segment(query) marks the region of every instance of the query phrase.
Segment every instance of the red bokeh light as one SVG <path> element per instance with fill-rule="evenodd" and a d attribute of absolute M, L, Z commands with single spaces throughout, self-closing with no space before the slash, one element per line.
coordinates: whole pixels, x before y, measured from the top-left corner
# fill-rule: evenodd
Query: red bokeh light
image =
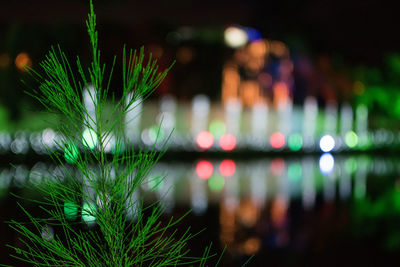
<path fill-rule="evenodd" d="M 201 161 L 199 161 L 196 166 L 196 172 L 200 179 L 206 179 L 210 178 L 213 173 L 213 166 L 209 161 L 203 160 Z"/>
<path fill-rule="evenodd" d="M 285 144 L 285 138 L 283 134 L 279 132 L 275 132 L 277 133 L 272 134 L 270 138 L 270 143 L 273 148 L 278 149 L 282 148 Z"/>
<path fill-rule="evenodd" d="M 214 142 L 214 138 L 212 134 L 210 132 L 206 131 L 202 131 L 197 135 L 196 142 L 199 147 L 203 149 L 208 149 L 212 146 Z"/>
<path fill-rule="evenodd" d="M 220 139 L 219 143 L 221 148 L 226 151 L 230 151 L 233 150 L 236 146 L 236 138 L 231 134 L 224 134 Z"/>
<path fill-rule="evenodd" d="M 285 166 L 285 164 L 284 160 L 280 158 L 275 158 L 277 159 L 272 160 L 270 164 L 270 170 L 272 174 L 278 176 L 282 174 L 284 170 Z"/>
<path fill-rule="evenodd" d="M 223 175 L 225 177 L 229 177 L 233 175 L 234 174 L 236 169 L 236 165 L 234 161 L 229 159 L 225 159 L 227 160 L 224 160 L 220 163 L 219 170 L 222 176 Z"/>

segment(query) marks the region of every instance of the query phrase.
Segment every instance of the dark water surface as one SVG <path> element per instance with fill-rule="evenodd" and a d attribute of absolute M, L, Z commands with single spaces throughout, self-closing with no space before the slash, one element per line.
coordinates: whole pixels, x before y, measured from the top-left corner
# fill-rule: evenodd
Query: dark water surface
<path fill-rule="evenodd" d="M 191 162 L 160 162 L 149 176 L 148 181 L 141 189 L 141 194 L 146 194 L 154 199 L 161 198 L 161 203 L 166 208 L 165 221 L 171 216 L 178 217 L 192 208 L 192 213 L 185 218 L 179 226 L 183 231 L 190 225 L 193 233 L 205 229 L 199 236 L 189 243 L 193 255 L 200 255 L 207 244 L 213 243 L 214 252 L 219 253 L 226 243 L 227 247 L 221 266 L 238 266 L 254 254 L 250 266 L 398 266 L 400 261 L 400 172 L 399 157 L 376 155 L 334 155 L 326 154 L 313 156 L 256 159 L 258 160 L 202 159 Z M 26 183 L 40 182 L 40 176 L 36 173 L 51 173 L 57 170 L 57 166 L 39 162 L 32 166 L 16 165 L 14 169 L 7 166 L 0 167 L 0 213 L 2 222 L 12 219 L 22 220 L 21 213 L 11 192 L 27 197 L 35 196 L 35 192 L 23 189 Z M 8 256 L 9 251 L 4 244 L 22 246 L 19 236 L 4 223 L 0 226 L 1 259 L 0 263 L 23 266 Z M 28 204 L 27 208 L 35 214 L 40 214 L 40 209 L 36 206 Z M 168 174 L 164 180 L 159 180 L 164 174 Z"/>

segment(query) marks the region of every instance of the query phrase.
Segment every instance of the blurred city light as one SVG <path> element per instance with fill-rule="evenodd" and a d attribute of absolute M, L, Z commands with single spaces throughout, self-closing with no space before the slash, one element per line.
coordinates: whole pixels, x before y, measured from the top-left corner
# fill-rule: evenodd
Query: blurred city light
<path fill-rule="evenodd" d="M 270 138 L 270 142 L 271 146 L 275 149 L 282 149 L 285 144 L 285 138 L 283 134 L 279 132 L 275 132 L 277 133 L 273 133 Z"/>
<path fill-rule="evenodd" d="M 203 131 L 199 133 L 196 138 L 196 142 L 199 148 L 200 147 L 202 149 L 210 149 L 214 142 L 214 137 L 210 132 L 206 131 Z"/>
<path fill-rule="evenodd" d="M 148 133 L 149 138 L 152 144 L 159 142 L 163 140 L 165 136 L 165 132 L 163 128 L 162 128 L 158 125 L 153 125 L 153 126 L 149 128 Z"/>
<path fill-rule="evenodd" d="M 41 235 L 43 239 L 49 242 L 51 242 L 54 238 L 54 231 L 53 227 L 52 227 L 49 225 L 44 225 L 42 228 Z"/>
<path fill-rule="evenodd" d="M 210 111 L 210 100 L 208 96 L 204 95 L 196 95 L 192 100 L 192 107 L 191 112 L 192 110 L 191 123 L 191 132 L 193 136 L 197 136 L 199 132 L 206 131 L 208 127 L 208 119 Z"/>
<path fill-rule="evenodd" d="M 357 161 L 354 157 L 350 157 L 345 161 L 344 165 L 344 169 L 348 174 L 352 174 L 356 172 L 357 170 L 358 165 Z"/>
<path fill-rule="evenodd" d="M 334 138 L 330 135 L 324 135 L 320 140 L 319 144 L 320 148 L 323 152 L 329 152 L 333 150 L 335 146 L 335 142 Z"/>
<path fill-rule="evenodd" d="M 270 164 L 270 170 L 271 174 L 276 175 L 274 176 L 278 176 L 280 175 L 284 172 L 285 168 L 285 161 L 281 158 L 275 158 L 277 159 L 273 159 Z"/>
<path fill-rule="evenodd" d="M 328 174 L 332 172 L 334 167 L 334 157 L 329 153 L 325 153 L 323 154 L 322 154 L 319 161 L 319 165 L 321 173 L 326 174 Z"/>
<path fill-rule="evenodd" d="M 13 153 L 18 154 L 25 154 L 28 152 L 29 148 L 29 142 L 28 142 L 26 134 L 23 132 L 17 132 L 15 135 L 15 139 L 11 142 L 10 147 L 10 149 Z"/>
<path fill-rule="evenodd" d="M 96 205 L 92 203 L 86 202 L 84 202 L 82 208 L 82 220 L 87 224 L 90 226 L 94 224 L 95 224 L 96 220 L 95 213 L 96 215 Z"/>
<path fill-rule="evenodd" d="M 243 46 L 247 43 L 248 39 L 248 35 L 247 35 L 246 31 L 241 28 L 233 26 L 225 29 L 224 36 L 225 44 L 230 47 L 233 48 L 238 48 Z"/>
<path fill-rule="evenodd" d="M 28 68 L 32 67 L 32 61 L 30 57 L 27 53 L 23 52 L 22 52 L 18 54 L 15 59 L 15 64 L 17 68 L 21 71 L 27 71 L 27 66 Z"/>
<path fill-rule="evenodd" d="M 288 170 L 288 176 L 292 181 L 296 181 L 301 179 L 302 175 L 302 168 L 301 164 L 297 163 L 293 163 L 289 165 Z"/>
<path fill-rule="evenodd" d="M 218 139 L 224 135 L 226 131 L 226 127 L 224 121 L 215 119 L 216 120 L 211 121 L 210 125 L 209 126 L 209 132 L 217 139 Z"/>
<path fill-rule="evenodd" d="M 212 163 L 208 161 L 204 160 L 200 161 L 199 161 L 196 166 L 196 173 L 200 179 L 206 179 L 210 178 L 214 171 Z"/>
<path fill-rule="evenodd" d="M 288 139 L 288 146 L 290 150 L 295 151 L 299 151 L 302 147 L 303 143 L 303 139 L 301 134 L 296 133 L 291 135 L 290 135 Z"/>
<path fill-rule="evenodd" d="M 82 142 L 84 146 L 90 149 L 94 149 L 96 147 L 98 143 L 97 136 L 95 131 L 91 129 L 86 129 L 83 131 L 82 138 Z"/>
<path fill-rule="evenodd" d="M 65 202 L 64 205 L 64 213 L 67 220 L 69 220 L 73 221 L 77 219 L 78 213 L 78 205 L 76 203 L 70 202 Z"/>
<path fill-rule="evenodd" d="M 233 150 L 236 146 L 236 138 L 231 134 L 225 134 L 220 138 L 219 143 L 220 147 L 225 151 L 229 151 Z"/>
<path fill-rule="evenodd" d="M 55 145 L 55 142 L 56 134 L 52 129 L 48 128 L 42 132 L 42 141 L 45 146 L 51 148 Z"/>
<path fill-rule="evenodd" d="M 153 175 L 148 178 L 148 188 L 153 191 L 156 191 L 162 189 L 164 186 L 164 177 L 158 174 L 159 175 Z"/>
<path fill-rule="evenodd" d="M 79 151 L 77 146 L 73 143 L 69 143 L 65 145 L 64 150 L 64 157 L 67 162 L 71 164 L 74 164 L 78 158 L 79 154 Z"/>
<path fill-rule="evenodd" d="M 346 145 L 350 148 L 355 148 L 357 146 L 358 142 L 358 138 L 357 134 L 353 131 L 350 131 L 346 133 L 345 137 L 345 141 Z"/>
<path fill-rule="evenodd" d="M 219 175 L 213 175 L 208 179 L 208 183 L 210 190 L 217 193 L 222 191 L 221 190 L 224 188 L 225 182 L 225 178 Z"/>
<path fill-rule="evenodd" d="M 247 28 L 244 28 L 245 32 L 246 32 L 248 41 L 253 42 L 253 41 L 257 41 L 261 39 L 262 39 L 262 37 L 261 33 L 257 30 L 253 28 L 249 27 L 245 27 Z"/>
<path fill-rule="evenodd" d="M 236 165 L 234 161 L 229 159 L 226 159 L 222 161 L 219 166 L 219 170 L 222 176 L 226 177 L 230 177 L 233 176 L 236 170 Z"/>
<path fill-rule="evenodd" d="M 279 41 L 272 41 L 271 44 L 271 50 L 272 54 L 273 54 L 277 57 L 283 57 L 288 54 L 289 51 L 288 48 L 283 42 Z"/>

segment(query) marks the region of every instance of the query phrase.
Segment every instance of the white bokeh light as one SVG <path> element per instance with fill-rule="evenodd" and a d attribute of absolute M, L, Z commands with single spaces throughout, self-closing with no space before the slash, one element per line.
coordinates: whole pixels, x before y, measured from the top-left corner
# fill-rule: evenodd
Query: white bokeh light
<path fill-rule="evenodd" d="M 335 142 L 334 138 L 330 135 L 324 135 L 320 140 L 319 144 L 320 148 L 323 152 L 328 152 L 332 151 L 335 146 Z"/>
<path fill-rule="evenodd" d="M 328 174 L 332 172 L 334 167 L 334 157 L 329 153 L 324 153 L 321 157 L 320 156 L 319 165 L 321 173 L 326 174 Z"/>
<path fill-rule="evenodd" d="M 225 44 L 232 48 L 238 48 L 243 46 L 247 43 L 248 39 L 247 33 L 244 30 L 237 27 L 229 27 L 225 30 L 224 35 Z"/>

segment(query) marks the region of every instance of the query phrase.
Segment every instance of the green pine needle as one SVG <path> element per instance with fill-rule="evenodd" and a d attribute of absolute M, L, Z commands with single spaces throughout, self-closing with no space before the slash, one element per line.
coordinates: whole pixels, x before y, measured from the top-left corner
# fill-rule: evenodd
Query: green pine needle
<path fill-rule="evenodd" d="M 22 248 L 8 245 L 15 252 L 11 255 L 16 259 L 37 266 L 170 266 L 198 264 L 205 267 L 206 260 L 215 255 L 210 255 L 211 246 L 207 247 L 203 255 L 197 258 L 189 256 L 188 241 L 194 237 L 188 230 L 183 235 L 178 235 L 176 227 L 183 217 L 163 223 L 161 219 L 163 210 L 158 202 L 145 206 L 142 198 L 135 197 L 150 171 L 161 157 L 164 152 L 126 150 L 122 153 L 116 153 L 111 156 L 107 155 L 105 149 L 110 136 L 115 136 L 117 146 L 123 146 L 125 142 L 123 122 L 127 112 L 134 108 L 137 102 L 146 99 L 162 82 L 172 66 L 163 71 L 158 70 L 157 61 L 150 55 L 146 62 L 143 47 L 138 51 L 129 49 L 128 55 L 124 45 L 122 55 L 123 79 L 122 98 L 116 102 L 111 115 L 114 119 L 112 123 L 105 124 L 103 119 L 111 114 L 104 114 L 104 104 L 110 96 L 109 89 L 116 60 L 115 56 L 110 68 L 101 62 L 96 25 L 96 17 L 92 1 L 90 1 L 90 11 L 86 24 L 92 51 L 92 61 L 87 69 L 82 65 L 79 57 L 75 60 L 76 72 L 60 46 L 52 47 L 40 65 L 41 72 L 29 68 L 29 72 L 39 84 L 38 89 L 28 93 L 45 106 L 49 111 L 61 114 L 67 119 L 57 129 L 62 135 L 62 139 L 56 142 L 56 148 L 48 149 L 53 161 L 61 166 L 60 172 L 49 177 L 43 175 L 41 184 L 28 185 L 45 196 L 42 200 L 32 200 L 43 212 L 43 217 L 35 217 L 19 203 L 20 210 L 28 219 L 29 224 L 13 220 L 9 222 L 11 228 L 21 236 Z M 83 91 L 91 85 L 95 91 L 87 91 L 94 104 L 94 115 L 83 104 Z M 91 145 L 85 140 L 81 140 L 84 129 L 88 130 L 93 140 L 97 140 L 97 144 L 91 149 L 85 148 Z M 89 227 L 95 219 L 96 227 Z M 80 214 L 85 221 L 78 220 Z"/>

